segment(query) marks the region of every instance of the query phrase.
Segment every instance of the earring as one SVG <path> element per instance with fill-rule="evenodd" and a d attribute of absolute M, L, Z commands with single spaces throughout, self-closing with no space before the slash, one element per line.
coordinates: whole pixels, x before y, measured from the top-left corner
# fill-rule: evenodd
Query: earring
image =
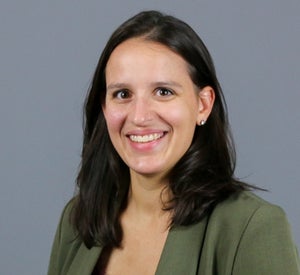
<path fill-rule="evenodd" d="M 203 126 L 206 122 L 205 120 L 201 120 L 199 124 L 199 126 Z"/>

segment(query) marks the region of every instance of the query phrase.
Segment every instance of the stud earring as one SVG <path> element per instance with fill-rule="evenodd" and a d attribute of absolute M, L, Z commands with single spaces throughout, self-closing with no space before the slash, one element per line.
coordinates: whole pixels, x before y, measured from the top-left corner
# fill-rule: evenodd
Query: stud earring
<path fill-rule="evenodd" d="M 203 126 L 206 122 L 205 120 L 201 120 L 199 124 L 199 126 Z"/>

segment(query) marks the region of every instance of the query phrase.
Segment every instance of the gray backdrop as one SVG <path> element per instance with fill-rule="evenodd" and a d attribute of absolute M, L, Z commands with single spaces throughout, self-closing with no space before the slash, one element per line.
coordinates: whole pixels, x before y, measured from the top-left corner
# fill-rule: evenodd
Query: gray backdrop
<path fill-rule="evenodd" d="M 300 246 L 299 192 L 300 164 L 299 94 L 300 34 L 300 0 L 253 0 L 249 1 L 229 0 L 180 0 L 135 1 L 113 0 L 102 2 L 98 0 L 82 1 L 0 0 L 0 149 L 0 274 L 18 274 L 29 275 L 46 273 L 52 240 L 62 208 L 73 194 L 75 177 L 80 157 L 82 132 L 81 125 L 82 104 L 99 55 L 111 32 L 128 17 L 143 9 L 159 9 L 177 16 L 186 21 L 198 32 L 208 46 L 215 61 L 218 74 L 228 102 L 231 122 L 237 147 L 238 158 L 237 175 L 246 181 L 271 190 L 267 193 L 258 192 L 261 196 L 283 207 L 289 218 L 297 245 Z"/>

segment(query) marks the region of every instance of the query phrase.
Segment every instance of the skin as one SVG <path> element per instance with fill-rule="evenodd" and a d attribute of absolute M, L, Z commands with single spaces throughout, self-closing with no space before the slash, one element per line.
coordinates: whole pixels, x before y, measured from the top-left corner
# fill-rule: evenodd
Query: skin
<path fill-rule="evenodd" d="M 170 213 L 162 210 L 162 200 L 167 201 L 171 195 L 166 187 L 168 183 L 167 177 L 168 173 L 188 149 L 191 144 L 195 129 L 200 122 L 207 119 L 211 111 L 214 100 L 214 90 L 208 86 L 201 89 L 195 86 L 190 77 L 187 64 L 183 58 L 162 44 L 146 41 L 142 38 L 133 38 L 122 43 L 112 52 L 106 67 L 106 76 L 107 90 L 105 102 L 103 109 L 111 141 L 120 156 L 130 169 L 131 181 L 127 207 L 121 217 L 121 221 L 123 232 L 122 248 L 114 249 L 110 255 L 106 270 L 110 274 L 154 274 L 168 233 L 168 227 L 170 219 Z"/>
<path fill-rule="evenodd" d="M 188 73 L 186 62 L 177 54 L 160 44 L 135 38 L 125 41 L 114 50 L 109 59 L 106 69 L 106 75 L 107 91 L 105 105 L 103 109 L 112 143 L 123 160 L 130 168 L 132 176 L 139 175 L 163 178 L 185 153 L 191 144 L 196 125 L 202 120 L 206 120 L 211 109 L 206 106 L 213 101 L 213 91 L 209 86 L 201 90 L 194 85 Z"/>

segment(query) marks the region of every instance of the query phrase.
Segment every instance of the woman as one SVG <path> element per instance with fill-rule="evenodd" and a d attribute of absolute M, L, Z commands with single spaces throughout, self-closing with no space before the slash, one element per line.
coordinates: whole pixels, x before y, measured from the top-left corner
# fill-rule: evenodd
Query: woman
<path fill-rule="evenodd" d="M 85 105 L 85 126 L 81 168 L 77 179 L 78 193 L 65 208 L 54 241 L 48 274 L 158 274 L 300 274 L 298 257 L 285 215 L 281 209 L 262 200 L 250 192 L 251 186 L 234 179 L 234 150 L 229 133 L 225 102 L 210 55 L 202 41 L 188 25 L 177 19 L 154 11 L 142 12 L 125 22 L 113 33 L 100 58 Z"/>

